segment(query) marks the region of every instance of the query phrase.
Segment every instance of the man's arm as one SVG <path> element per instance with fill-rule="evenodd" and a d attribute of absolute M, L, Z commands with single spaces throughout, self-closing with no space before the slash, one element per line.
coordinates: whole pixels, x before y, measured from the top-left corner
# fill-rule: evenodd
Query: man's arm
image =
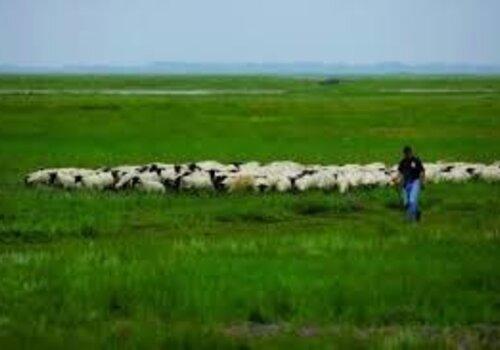
<path fill-rule="evenodd" d="M 402 162 L 400 162 L 398 166 L 398 171 L 397 175 L 393 180 L 394 185 L 398 185 L 402 187 L 404 178 L 402 170 Z"/>
<path fill-rule="evenodd" d="M 421 182 L 422 187 L 423 186 L 426 179 L 425 176 L 425 169 L 420 159 L 419 160 L 419 167 L 420 169 L 419 178 Z"/>

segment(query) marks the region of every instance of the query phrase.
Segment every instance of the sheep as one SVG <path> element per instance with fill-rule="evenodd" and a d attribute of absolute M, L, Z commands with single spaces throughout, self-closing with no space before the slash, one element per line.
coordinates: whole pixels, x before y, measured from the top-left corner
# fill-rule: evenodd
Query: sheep
<path fill-rule="evenodd" d="M 111 169 L 111 170 L 115 170 L 121 173 L 132 173 L 137 171 L 142 167 L 135 165 L 123 165 L 125 166 L 120 166 L 112 168 Z"/>
<path fill-rule="evenodd" d="M 317 188 L 323 190 L 327 191 L 328 190 L 332 190 L 338 186 L 338 174 L 334 173 L 321 172 L 314 175 L 311 175 L 317 178 L 316 183 L 317 181 Z"/>
<path fill-rule="evenodd" d="M 311 189 L 330 189 L 335 186 L 336 177 L 329 171 L 324 169 L 320 170 L 305 169 L 300 173 L 296 176 L 291 178 L 292 188 L 299 191 L 305 191 Z"/>
<path fill-rule="evenodd" d="M 211 160 L 206 161 L 198 162 L 197 164 L 200 169 L 204 171 L 215 170 L 221 171 L 227 167 L 223 164 L 219 162 Z"/>
<path fill-rule="evenodd" d="M 339 177 L 337 182 L 338 184 L 338 189 L 341 194 L 345 193 L 348 191 L 350 184 L 347 178 L 340 176 L 342 177 Z"/>
<path fill-rule="evenodd" d="M 159 169 L 156 172 L 160 181 L 171 180 L 173 180 L 179 176 L 184 172 L 181 166 L 171 165 L 170 166 L 166 166 Z"/>
<path fill-rule="evenodd" d="M 148 193 L 157 193 L 162 194 L 166 192 L 164 185 L 160 182 L 142 179 L 140 176 L 137 175 L 132 178 L 131 182 L 131 186 L 132 188 L 136 188 L 143 192 Z"/>
<path fill-rule="evenodd" d="M 130 181 L 136 176 L 139 176 L 141 180 L 145 181 L 160 182 L 162 181 L 162 177 L 156 172 L 150 172 L 141 168 L 134 171 L 120 174 L 117 181 L 115 181 L 115 189 L 121 189 L 130 185 Z"/>
<path fill-rule="evenodd" d="M 270 180 L 265 176 L 256 176 L 258 177 L 254 177 L 254 181 L 253 186 L 254 191 L 257 192 L 261 193 L 270 191 L 272 188 Z"/>
<path fill-rule="evenodd" d="M 24 179 L 26 185 L 43 185 L 71 189 L 85 188 L 98 190 L 135 188 L 148 192 L 163 192 L 167 189 L 180 190 L 209 190 L 233 192 L 247 190 L 258 192 L 276 191 L 280 192 L 295 191 L 306 191 L 311 189 L 332 190 L 336 188 L 342 193 L 357 187 L 389 186 L 396 183 L 399 175 L 397 165 L 388 167 L 381 163 L 335 165 L 322 165 L 316 164 L 304 165 L 288 161 L 282 161 L 261 165 L 257 162 L 223 164 L 215 161 L 204 161 L 181 164 L 151 163 L 144 165 L 128 165 L 113 167 L 103 167 L 96 170 L 77 168 L 40 169 L 29 174 Z M 482 179 L 486 181 L 500 181 L 500 161 L 489 165 L 461 162 L 441 162 L 434 163 L 425 163 L 427 182 L 461 182 L 473 179 Z"/>
<path fill-rule="evenodd" d="M 159 176 L 157 172 L 141 172 L 140 175 L 141 179 L 147 181 L 159 182 L 161 181 L 161 177 Z"/>
<path fill-rule="evenodd" d="M 425 171 L 425 176 L 427 181 L 434 182 L 438 182 L 442 180 L 439 176 L 440 172 L 440 165 L 438 164 L 425 163 L 424 165 Z"/>
<path fill-rule="evenodd" d="M 57 173 L 68 175 L 76 175 L 84 173 L 88 173 L 93 172 L 93 170 L 74 168 L 59 168 L 55 170 L 57 171 Z"/>
<path fill-rule="evenodd" d="M 500 167 L 495 165 L 491 165 L 489 166 L 485 166 L 481 171 L 479 175 L 481 179 L 483 179 L 489 182 L 498 181 L 500 181 Z"/>
<path fill-rule="evenodd" d="M 272 189 L 278 192 L 286 192 L 290 191 L 294 188 L 293 183 L 293 177 L 291 177 L 283 175 L 269 175 L 271 176 L 267 176 L 267 178 Z"/>
<path fill-rule="evenodd" d="M 55 180 L 58 174 L 64 175 L 62 177 L 69 176 L 83 175 L 91 173 L 95 172 L 92 170 L 73 168 L 63 168 L 57 169 L 53 168 L 51 169 L 41 169 L 37 171 L 33 172 L 29 174 L 25 177 L 24 181 L 27 186 L 38 185 L 54 185 Z"/>
<path fill-rule="evenodd" d="M 241 164 L 239 167 L 240 171 L 246 173 L 252 173 L 257 174 L 259 171 L 260 167 L 260 163 L 256 162 L 249 162 L 247 163 Z"/>
<path fill-rule="evenodd" d="M 195 171 L 186 174 L 180 177 L 180 189 L 186 189 L 203 190 L 212 189 L 213 187 L 211 177 L 208 172 L 200 171 Z"/>
<path fill-rule="evenodd" d="M 85 188 L 96 190 L 112 189 L 116 183 L 117 179 L 118 179 L 116 173 L 103 172 L 101 173 L 85 176 L 79 176 L 78 180 L 82 185 Z"/>
<path fill-rule="evenodd" d="M 41 169 L 39 170 L 34 172 L 27 175 L 24 180 L 25 184 L 29 186 L 34 185 L 48 185 L 53 184 L 55 177 L 57 173 L 57 169 Z"/>
<path fill-rule="evenodd" d="M 220 192 L 224 190 L 225 188 L 225 182 L 228 176 L 215 169 L 210 169 L 208 172 L 213 188 L 215 191 Z"/>
<path fill-rule="evenodd" d="M 63 173 L 57 172 L 53 181 L 53 183 L 56 187 L 60 187 L 64 189 L 74 189 L 78 188 L 82 186 L 81 181 L 81 175 L 70 175 L 66 173 Z"/>
<path fill-rule="evenodd" d="M 317 188 L 317 176 L 312 176 L 308 175 L 310 176 L 294 177 L 290 177 L 291 186 L 293 190 L 297 190 L 302 192 L 308 190 L 315 188 Z"/>
<path fill-rule="evenodd" d="M 194 163 L 189 163 L 185 165 L 190 172 L 199 171 L 197 170 L 202 170 L 197 164 L 193 162 Z"/>
<path fill-rule="evenodd" d="M 136 174 L 138 173 L 132 172 L 128 173 L 125 173 L 120 177 L 118 181 L 115 182 L 114 187 L 115 189 L 119 190 L 127 188 L 131 186 L 131 182 L 134 177 L 138 175 Z"/>
<path fill-rule="evenodd" d="M 223 187 L 228 193 L 245 191 L 253 189 L 255 185 L 255 180 L 252 176 L 244 174 L 238 174 L 230 173 L 223 179 L 222 184 Z"/>

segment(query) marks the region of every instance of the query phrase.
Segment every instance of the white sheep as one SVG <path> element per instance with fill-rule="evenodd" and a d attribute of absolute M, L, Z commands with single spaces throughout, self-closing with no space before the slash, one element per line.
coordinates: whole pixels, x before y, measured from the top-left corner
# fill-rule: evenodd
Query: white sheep
<path fill-rule="evenodd" d="M 101 190 L 113 188 L 115 184 L 116 179 L 111 172 L 103 172 L 101 173 L 83 176 L 79 180 L 85 189 L 86 188 L 96 190 Z"/>
<path fill-rule="evenodd" d="M 47 185 L 52 184 L 54 180 L 57 173 L 57 169 L 42 169 L 37 171 L 36 171 L 29 174 L 25 177 L 25 184 L 28 185 Z"/>
<path fill-rule="evenodd" d="M 202 171 L 196 171 L 186 174 L 185 176 L 181 176 L 180 181 L 180 186 L 179 184 L 180 189 L 206 190 L 213 188 L 213 184 L 210 176 L 208 172 Z"/>
<path fill-rule="evenodd" d="M 254 191 L 261 193 L 270 191 L 272 189 L 272 185 L 269 178 L 265 176 L 255 176 L 254 179 L 253 187 Z"/>
<path fill-rule="evenodd" d="M 139 189 L 141 192 L 150 193 L 157 193 L 162 194 L 166 192 L 164 185 L 160 182 L 142 179 L 140 176 L 136 176 L 132 178 L 131 183 L 131 187 L 135 189 Z"/>
<path fill-rule="evenodd" d="M 81 187 L 82 185 L 75 177 L 74 175 L 70 175 L 66 173 L 63 173 L 57 172 L 54 180 L 53 183 L 55 186 L 60 187 L 66 189 L 75 189 Z M 78 176 L 80 175 L 75 175 Z"/>
<path fill-rule="evenodd" d="M 479 177 L 489 182 L 498 181 L 500 181 L 500 166 L 496 165 L 489 165 L 491 166 L 486 166 L 480 170 Z"/>

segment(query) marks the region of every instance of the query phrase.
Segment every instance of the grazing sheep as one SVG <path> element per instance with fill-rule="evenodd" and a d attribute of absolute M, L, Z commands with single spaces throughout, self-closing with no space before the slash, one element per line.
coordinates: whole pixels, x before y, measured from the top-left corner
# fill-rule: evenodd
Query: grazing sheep
<path fill-rule="evenodd" d="M 200 169 L 204 171 L 215 170 L 220 171 L 224 170 L 226 166 L 223 164 L 219 162 L 211 160 L 206 161 L 198 162 L 197 164 Z"/>
<path fill-rule="evenodd" d="M 270 191 L 272 188 L 271 182 L 268 180 L 270 179 L 265 176 L 255 176 L 254 179 L 253 188 L 255 192 L 257 192 L 261 193 Z"/>
<path fill-rule="evenodd" d="M 256 162 L 249 162 L 239 165 L 239 167 L 240 171 L 244 173 L 249 173 L 258 174 L 260 167 L 260 163 Z"/>
<path fill-rule="evenodd" d="M 350 186 L 350 182 L 348 178 L 344 173 L 340 173 L 338 176 L 337 180 L 338 188 L 339 192 L 343 194 L 343 193 L 347 192 Z"/>
<path fill-rule="evenodd" d="M 213 188 L 212 180 L 210 174 L 204 171 L 195 171 L 186 174 L 180 177 L 180 189 L 206 190 Z"/>
<path fill-rule="evenodd" d="M 117 173 L 102 172 L 102 173 L 95 174 L 86 176 L 80 176 L 78 180 L 82 185 L 85 188 L 96 190 L 112 189 L 117 181 Z"/>
<path fill-rule="evenodd" d="M 56 187 L 60 187 L 64 189 L 74 189 L 78 188 L 82 186 L 81 181 L 81 175 L 70 175 L 66 173 L 63 173 L 57 172 L 53 181 L 53 183 Z"/>
<path fill-rule="evenodd" d="M 196 171 L 203 170 L 195 163 L 190 163 L 186 165 L 188 169 L 190 172 L 194 172 Z"/>
<path fill-rule="evenodd" d="M 214 190 L 218 192 L 224 191 L 225 187 L 225 182 L 228 176 L 214 169 L 212 169 L 208 171 L 211 182 Z"/>
<path fill-rule="evenodd" d="M 48 185 L 53 184 L 55 177 L 57 173 L 57 169 L 42 169 L 27 175 L 24 180 L 25 184 L 29 186 L 34 185 Z"/>
<path fill-rule="evenodd" d="M 323 172 L 312 175 L 311 176 L 316 178 L 317 188 L 323 190 L 327 191 L 328 190 L 332 190 L 338 186 L 338 174 L 334 173 Z"/>
<path fill-rule="evenodd" d="M 294 188 L 293 183 L 293 177 L 291 178 L 285 175 L 271 175 L 266 177 L 268 178 L 268 179 L 272 189 L 276 190 L 278 192 L 286 192 L 290 191 Z"/>
<path fill-rule="evenodd" d="M 165 188 L 161 182 L 146 180 L 143 179 L 139 176 L 134 176 L 131 181 L 131 188 L 139 189 L 141 191 L 147 193 L 158 193 L 162 194 L 166 192 Z"/>
<path fill-rule="evenodd" d="M 134 177 L 138 175 L 134 172 L 126 173 L 127 172 L 123 173 L 122 174 L 117 182 L 116 180 L 115 186 L 114 184 L 115 189 L 120 190 L 128 188 L 131 186 L 131 182 Z"/>
<path fill-rule="evenodd" d="M 234 173 L 230 173 L 222 182 L 223 188 L 229 192 L 229 193 L 247 191 L 253 189 L 255 184 L 255 178 L 249 175 Z"/>
<path fill-rule="evenodd" d="M 71 189 L 85 188 L 99 190 L 114 189 L 118 190 L 135 189 L 147 192 L 163 193 L 166 189 L 179 190 L 210 190 L 232 192 L 252 190 L 258 193 L 272 191 L 284 192 L 293 191 L 300 192 L 315 189 L 329 191 L 337 188 L 342 193 L 357 187 L 382 187 L 396 184 L 398 179 L 397 166 L 386 167 L 383 163 L 332 165 L 304 165 L 288 161 L 280 161 L 262 165 L 257 162 L 223 164 L 212 160 L 182 164 L 152 163 L 144 165 L 128 165 L 113 167 L 103 167 L 96 170 L 77 168 L 40 169 L 29 174 L 24 179 L 27 186 L 40 185 Z M 455 162 L 425 163 L 427 182 L 462 182 L 477 179 L 491 182 L 500 180 L 500 161 L 489 165 L 475 163 Z"/>
<path fill-rule="evenodd" d="M 500 181 L 500 167 L 496 165 L 489 165 L 491 166 L 486 166 L 482 169 L 481 170 L 479 174 L 480 178 L 485 180 L 486 181 L 491 182 L 496 181 Z"/>

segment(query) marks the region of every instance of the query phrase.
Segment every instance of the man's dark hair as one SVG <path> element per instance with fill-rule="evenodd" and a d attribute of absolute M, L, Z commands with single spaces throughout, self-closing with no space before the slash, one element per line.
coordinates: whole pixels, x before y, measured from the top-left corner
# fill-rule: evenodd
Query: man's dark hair
<path fill-rule="evenodd" d="M 412 153 L 412 148 L 409 146 L 405 146 L 403 149 L 403 153 L 406 154 Z"/>

